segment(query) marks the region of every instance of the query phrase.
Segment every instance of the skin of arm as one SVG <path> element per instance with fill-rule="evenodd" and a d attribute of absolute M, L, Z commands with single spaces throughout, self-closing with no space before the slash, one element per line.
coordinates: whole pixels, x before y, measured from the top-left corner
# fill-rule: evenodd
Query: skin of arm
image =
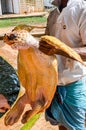
<path fill-rule="evenodd" d="M 83 47 L 79 47 L 79 48 L 71 48 L 78 53 L 81 57 L 83 61 L 86 61 L 86 47 L 84 46 Z M 60 50 L 54 50 L 54 54 L 62 55 L 70 58 L 69 55 L 66 54 Z M 53 50 L 52 50 L 53 51 Z M 52 53 L 53 53 L 53 52 Z"/>
<path fill-rule="evenodd" d="M 82 60 L 86 61 L 86 46 L 82 46 L 84 47 L 74 48 L 73 49 L 81 56 Z"/>

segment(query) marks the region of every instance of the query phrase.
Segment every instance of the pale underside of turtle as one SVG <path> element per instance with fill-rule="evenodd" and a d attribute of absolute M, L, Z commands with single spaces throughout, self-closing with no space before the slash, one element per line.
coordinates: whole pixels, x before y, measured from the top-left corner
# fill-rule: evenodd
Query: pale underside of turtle
<path fill-rule="evenodd" d="M 4 36 L 4 40 L 7 44 L 11 45 L 12 48 L 17 49 L 18 49 L 18 76 L 20 81 L 22 85 L 25 89 L 25 94 L 21 97 L 18 100 L 11 110 L 7 113 L 5 120 L 5 124 L 8 125 L 12 125 L 16 122 L 17 122 L 21 115 L 23 111 L 26 104 L 30 104 L 32 108 L 31 110 L 26 111 L 22 118 L 22 123 L 24 123 L 28 121 L 31 117 L 38 113 L 42 112 L 48 108 L 52 100 L 56 90 L 56 87 L 58 83 L 58 70 L 57 68 L 58 64 L 55 55 L 53 55 L 49 56 L 43 53 L 38 49 L 39 43 L 36 39 L 32 37 L 28 31 L 24 30 L 14 30 L 14 31 Z M 45 35 L 41 37 L 41 42 L 43 41 L 55 47 L 56 48 L 58 48 L 64 52 L 72 58 L 84 64 L 81 58 L 76 52 L 66 45 L 54 37 Z"/>

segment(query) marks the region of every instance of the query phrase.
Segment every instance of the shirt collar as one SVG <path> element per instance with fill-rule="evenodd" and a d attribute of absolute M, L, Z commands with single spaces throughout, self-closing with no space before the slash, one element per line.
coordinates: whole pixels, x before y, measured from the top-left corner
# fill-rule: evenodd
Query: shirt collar
<path fill-rule="evenodd" d="M 72 4 L 76 5 L 74 4 L 79 3 L 85 0 L 69 0 L 67 4 L 67 6 L 70 6 L 71 4 L 74 5 Z"/>
<path fill-rule="evenodd" d="M 63 9 L 63 11 L 66 7 L 69 8 L 74 5 L 78 3 L 82 3 L 81 2 L 86 0 L 68 0 L 67 6 Z M 60 13 L 59 8 L 57 6 L 57 10 L 60 15 Z"/>

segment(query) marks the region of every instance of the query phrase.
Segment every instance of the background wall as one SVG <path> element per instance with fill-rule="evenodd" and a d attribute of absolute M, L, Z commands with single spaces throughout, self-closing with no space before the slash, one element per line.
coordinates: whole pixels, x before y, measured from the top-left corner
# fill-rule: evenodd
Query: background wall
<path fill-rule="evenodd" d="M 0 1 L 0 15 L 2 15 L 1 3 L 1 0 Z"/>

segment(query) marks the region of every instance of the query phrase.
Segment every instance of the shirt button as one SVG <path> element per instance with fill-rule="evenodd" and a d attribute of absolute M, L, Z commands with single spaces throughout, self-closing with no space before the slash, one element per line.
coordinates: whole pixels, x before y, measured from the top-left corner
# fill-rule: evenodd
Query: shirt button
<path fill-rule="evenodd" d="M 63 29 L 66 29 L 66 25 L 63 25 Z"/>

